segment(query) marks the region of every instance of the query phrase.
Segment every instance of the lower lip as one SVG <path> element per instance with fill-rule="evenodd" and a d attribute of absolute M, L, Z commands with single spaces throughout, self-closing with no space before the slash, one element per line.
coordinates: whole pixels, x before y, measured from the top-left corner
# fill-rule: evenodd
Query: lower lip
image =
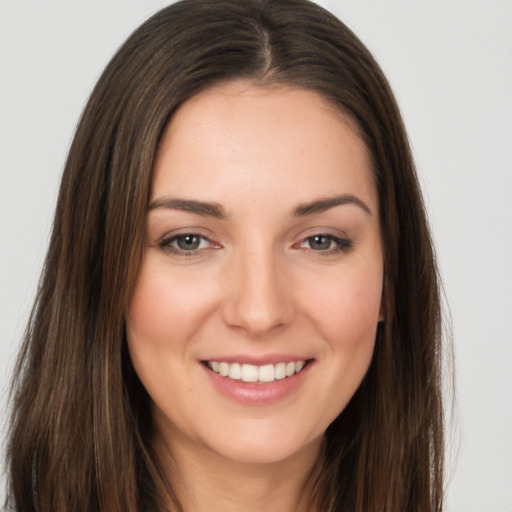
<path fill-rule="evenodd" d="M 304 368 L 293 376 L 267 383 L 258 384 L 254 383 L 249 383 L 239 380 L 234 380 L 220 375 L 208 368 L 205 364 L 200 363 L 214 387 L 222 394 L 230 399 L 243 404 L 254 405 L 268 405 L 276 403 L 291 395 L 302 384 L 314 362 L 309 361 Z"/>

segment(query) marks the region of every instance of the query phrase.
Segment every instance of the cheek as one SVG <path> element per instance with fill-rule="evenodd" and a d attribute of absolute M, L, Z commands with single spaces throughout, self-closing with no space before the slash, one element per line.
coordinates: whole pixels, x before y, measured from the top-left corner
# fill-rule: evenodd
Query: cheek
<path fill-rule="evenodd" d="M 184 375 L 195 362 L 192 354 L 195 335 L 203 323 L 208 311 L 211 311 L 212 297 L 208 291 L 211 287 L 207 280 L 201 279 L 191 281 L 185 272 L 171 272 L 164 259 L 149 253 L 144 261 L 138 281 L 132 297 L 126 320 L 127 339 L 129 352 L 134 368 L 145 388 L 156 403 L 180 403 L 180 397 L 189 392 L 190 385 Z"/>
<path fill-rule="evenodd" d="M 326 343 L 321 357 L 322 361 L 328 360 L 329 364 L 323 366 L 322 378 L 325 380 L 327 401 L 324 405 L 324 410 L 329 411 L 328 420 L 332 421 L 346 406 L 358 388 L 369 368 L 374 351 L 377 328 L 379 320 L 382 290 L 382 275 L 378 272 L 361 275 L 354 274 L 332 281 L 328 293 L 318 293 L 312 303 L 315 307 L 310 312 L 317 329 Z"/>
<path fill-rule="evenodd" d="M 306 303 L 309 310 L 309 314 L 324 337 L 330 344 L 356 350 L 361 343 L 373 345 L 376 327 L 380 317 L 382 290 L 382 272 L 378 264 L 369 271 L 351 271 L 346 273 L 341 271 L 336 275 L 331 275 L 323 281 L 315 280 L 315 286 L 309 286 L 309 299 Z"/>
<path fill-rule="evenodd" d="M 192 336 L 194 331 L 200 324 L 201 318 L 205 316 L 210 309 L 213 298 L 211 292 L 211 287 L 207 280 L 196 279 L 191 282 L 191 278 L 170 273 L 165 264 L 161 264 L 149 258 L 143 266 L 135 291 L 133 295 L 127 320 L 127 326 L 130 334 L 129 338 L 135 341 L 142 339 L 147 343 L 161 344 L 172 347 L 172 343 L 183 338 Z"/>

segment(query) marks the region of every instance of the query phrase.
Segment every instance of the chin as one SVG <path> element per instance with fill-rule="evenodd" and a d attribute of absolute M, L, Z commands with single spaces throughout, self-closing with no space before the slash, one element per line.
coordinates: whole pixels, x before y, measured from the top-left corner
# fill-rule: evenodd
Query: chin
<path fill-rule="evenodd" d="M 296 432 L 289 428 L 273 428 L 269 425 L 260 425 L 253 428 L 241 427 L 227 431 L 225 435 L 220 435 L 215 438 L 210 438 L 205 445 L 218 456 L 226 460 L 245 465 L 265 464 L 277 464 L 294 458 L 311 457 L 317 458 L 323 438 L 323 432 L 312 433 Z"/>

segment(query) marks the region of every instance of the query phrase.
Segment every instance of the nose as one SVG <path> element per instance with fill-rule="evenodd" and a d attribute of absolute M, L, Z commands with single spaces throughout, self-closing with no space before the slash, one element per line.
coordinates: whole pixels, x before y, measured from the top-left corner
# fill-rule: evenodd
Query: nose
<path fill-rule="evenodd" d="M 227 287 L 226 292 L 223 313 L 225 323 L 231 327 L 244 330 L 247 334 L 253 337 L 261 337 L 272 331 L 285 326 L 291 322 L 296 314 L 293 301 L 293 286 L 283 265 L 272 251 L 263 249 L 239 255 L 231 264 L 227 270 L 229 275 L 224 283 Z"/>

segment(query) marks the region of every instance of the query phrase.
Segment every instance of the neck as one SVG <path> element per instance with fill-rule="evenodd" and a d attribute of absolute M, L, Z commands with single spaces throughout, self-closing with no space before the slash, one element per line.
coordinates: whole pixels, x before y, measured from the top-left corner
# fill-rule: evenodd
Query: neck
<path fill-rule="evenodd" d="M 170 445 L 162 440 L 156 443 L 157 453 L 165 453 L 161 461 L 184 512 L 230 512 L 235 511 L 254 512 L 264 510 L 268 512 L 315 512 L 311 505 L 313 485 L 320 460 L 322 440 L 318 439 L 287 459 L 268 463 L 248 463 L 228 460 L 205 447 L 189 446 L 181 441 Z"/>

